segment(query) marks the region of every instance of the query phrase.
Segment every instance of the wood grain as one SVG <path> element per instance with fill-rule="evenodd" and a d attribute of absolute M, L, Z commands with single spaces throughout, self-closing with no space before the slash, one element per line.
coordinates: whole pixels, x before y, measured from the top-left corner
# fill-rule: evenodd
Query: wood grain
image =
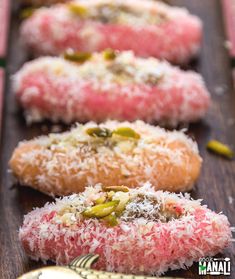
<path fill-rule="evenodd" d="M 4 70 L 0 68 L 0 136 L 1 134 L 1 120 L 2 116 L 1 111 L 2 113 L 2 104 L 3 94 L 4 84 L 5 74 Z"/>
<path fill-rule="evenodd" d="M 190 67 L 202 73 L 213 98 L 213 103 L 205 121 L 190 126 L 189 132 L 198 142 L 204 161 L 201 177 L 192 193 L 193 198 L 202 198 L 210 208 L 218 212 L 223 211 L 228 217 L 231 223 L 235 226 L 235 161 L 229 161 L 209 153 L 204 149 L 208 139 L 218 139 L 234 147 L 235 139 L 235 96 L 232 84 L 232 74 L 228 52 L 224 45 L 225 36 L 220 4 L 219 0 L 190 1 L 186 0 L 171 0 L 172 4 L 188 7 L 191 12 L 200 16 L 204 22 L 204 36 L 202 50 L 198 60 Z M 43 205 L 49 198 L 37 192 L 27 188 L 13 186 L 13 178 L 7 171 L 9 159 L 14 148 L 21 139 L 28 139 L 46 132 L 46 130 L 51 128 L 49 124 L 26 126 L 21 113 L 17 109 L 11 88 L 10 77 L 22 64 L 28 57 L 19 39 L 18 29 L 19 23 L 16 18 L 17 6 L 15 3 L 11 24 L 10 45 L 7 68 L 7 79 L 5 92 L 4 105 L 3 133 L 1 149 L 1 173 L 0 196 L 0 278 L 11 279 L 29 270 L 42 266 L 41 262 L 37 263 L 28 259 L 20 245 L 17 232 L 22 222 L 23 215 L 28 212 L 34 207 Z M 201 278 L 198 274 L 198 265 L 196 264 L 188 270 L 172 271 L 165 275 L 176 277 Z M 221 255 L 231 257 L 233 274 L 229 278 L 235 278 L 235 249 L 232 245 Z M 221 275 L 215 278 L 223 278 Z M 232 198 L 234 199 L 231 205 Z"/>

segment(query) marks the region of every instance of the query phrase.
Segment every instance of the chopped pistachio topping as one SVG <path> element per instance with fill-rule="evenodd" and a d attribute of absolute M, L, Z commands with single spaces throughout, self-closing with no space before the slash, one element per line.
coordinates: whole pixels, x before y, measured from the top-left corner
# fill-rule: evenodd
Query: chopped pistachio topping
<path fill-rule="evenodd" d="M 117 217 L 121 216 L 126 207 L 126 206 L 130 199 L 129 191 L 128 187 L 122 186 L 105 186 L 107 187 L 103 187 L 103 191 L 105 191 L 99 198 L 94 201 L 95 205 L 91 207 L 86 209 L 82 214 L 84 217 L 89 218 L 97 218 L 102 220 L 106 223 L 111 226 L 114 226 L 118 224 L 118 222 Z"/>
<path fill-rule="evenodd" d="M 84 6 L 80 5 L 76 3 L 69 3 L 68 6 L 69 11 L 75 15 L 81 17 L 83 17 L 87 16 L 88 12 L 87 8 Z"/>
<path fill-rule="evenodd" d="M 207 143 L 207 149 L 215 153 L 223 156 L 227 158 L 232 159 L 234 157 L 234 153 L 229 146 L 226 145 L 220 142 L 215 140 L 212 140 Z"/>
<path fill-rule="evenodd" d="M 73 15 L 77 16 L 82 19 L 87 18 L 93 20 L 97 20 L 105 24 L 109 23 L 128 24 L 134 24 L 143 25 L 147 23 L 152 24 L 160 24 L 166 21 L 167 17 L 165 13 L 157 11 L 152 10 L 148 10 L 144 11 L 136 7 L 131 7 L 127 4 L 109 3 L 99 4 L 92 6 L 87 6 L 86 8 L 86 3 L 83 5 L 79 3 L 71 3 L 67 5 L 68 9 Z"/>
<path fill-rule="evenodd" d="M 86 132 L 89 136 L 93 137 L 108 138 L 112 137 L 114 135 L 131 139 L 140 139 L 140 135 L 137 133 L 132 129 L 128 127 L 120 127 L 112 131 L 106 128 L 94 127 L 95 128 L 90 128 L 86 130 Z"/>
<path fill-rule="evenodd" d="M 50 134 L 49 139 L 46 143 L 46 148 L 49 150 L 53 150 L 57 149 L 64 150 L 70 150 L 78 148 L 82 150 L 88 150 L 91 152 L 98 153 L 102 151 L 102 147 L 106 150 L 111 150 L 114 152 L 128 153 L 132 154 L 133 150 L 138 147 L 139 143 L 139 139 L 140 135 L 133 131 L 128 134 L 132 137 L 127 137 L 127 133 L 119 134 L 113 133 L 112 128 L 108 128 L 100 126 L 84 126 L 80 125 L 74 132 L 68 132 L 61 135 L 55 134 Z"/>
<path fill-rule="evenodd" d="M 86 130 L 86 132 L 89 136 L 96 137 L 107 138 L 112 136 L 112 132 L 108 129 L 107 128 L 93 127 L 95 128 L 90 128 Z"/>
<path fill-rule="evenodd" d="M 113 134 L 120 136 L 129 138 L 138 139 L 140 138 L 140 135 L 132 129 L 128 127 L 122 127 L 115 129 L 113 132 Z"/>
<path fill-rule="evenodd" d="M 157 75 L 149 73 L 149 74 L 145 76 L 144 81 L 148 84 L 153 86 L 158 84 L 161 80 L 163 77 L 163 75 Z"/>
<path fill-rule="evenodd" d="M 23 9 L 20 13 L 20 19 L 26 19 L 32 16 L 36 9 L 31 7 Z"/>
<path fill-rule="evenodd" d="M 109 138 L 113 136 L 114 135 L 130 139 L 140 139 L 140 135 L 132 129 L 128 127 L 120 127 L 112 131 L 106 128 L 96 127 L 92 128 L 88 128 L 86 131 L 86 132 L 89 136 L 96 137 L 105 138 Z"/>
<path fill-rule="evenodd" d="M 63 58 L 68 61 L 76 63 L 78 65 L 68 65 L 68 67 L 76 67 L 76 73 L 83 79 L 91 81 L 98 82 L 98 88 L 107 93 L 111 91 L 114 84 L 122 85 L 135 84 L 144 84 L 151 87 L 157 86 L 164 82 L 165 75 L 170 69 L 168 63 L 160 63 L 157 59 L 151 58 L 146 59 L 142 58 L 137 58 L 132 51 L 116 52 L 110 49 L 105 51 L 102 53 L 92 53 L 77 52 L 73 49 L 69 49 L 63 54 Z M 54 69 L 54 73 L 57 75 L 67 74 L 65 68 L 59 63 Z"/>
<path fill-rule="evenodd" d="M 147 196 L 144 194 L 140 194 L 133 198 L 129 201 L 125 208 L 125 211 L 121 215 L 123 219 L 130 220 L 134 218 L 145 218 L 154 221 L 158 220 L 165 223 L 173 220 L 181 218 L 185 213 L 185 212 L 182 206 L 173 200 L 164 200 L 164 204 L 155 197 Z"/>
<path fill-rule="evenodd" d="M 129 188 L 125 186 L 103 186 L 103 191 L 107 192 L 111 191 L 118 192 L 118 191 L 125 192 L 129 192 Z"/>
<path fill-rule="evenodd" d="M 107 197 L 109 200 L 113 200 L 112 199 L 115 193 L 114 191 L 111 191 L 107 192 Z"/>
<path fill-rule="evenodd" d="M 115 211 L 115 209 L 119 203 L 119 201 L 117 200 L 113 201 L 112 201 L 97 205 L 91 207 L 87 209 L 82 213 L 84 217 L 93 218 L 102 218 L 109 215 L 113 212 Z"/>
<path fill-rule="evenodd" d="M 102 219 L 107 225 L 112 227 L 118 225 L 118 220 L 115 214 L 111 214 L 103 218 Z"/>
<path fill-rule="evenodd" d="M 63 54 L 63 57 L 67 60 L 78 63 L 83 63 L 90 59 L 92 56 L 92 54 L 87 52 L 76 52 L 69 50 L 67 51 Z"/>
<path fill-rule="evenodd" d="M 119 201 L 119 203 L 116 208 L 115 211 L 115 212 L 119 217 L 122 214 L 126 207 L 126 206 L 130 199 L 130 196 L 128 192 L 123 192 L 119 191 L 117 192 L 113 195 L 112 200 L 117 201 Z"/>
<path fill-rule="evenodd" d="M 115 50 L 111 49 L 105 49 L 107 50 L 103 51 L 103 56 L 105 60 L 114 60 L 117 56 L 117 54 Z"/>
<path fill-rule="evenodd" d="M 101 197 L 95 200 L 95 203 L 96 205 L 105 203 L 106 199 L 106 195 L 102 195 Z"/>
<path fill-rule="evenodd" d="M 97 192 L 90 192 L 91 196 L 89 195 L 89 201 L 84 200 L 83 198 L 79 200 L 74 200 L 73 204 L 62 207 L 58 214 L 56 221 L 61 222 L 67 226 L 73 224 L 82 220 L 91 218 L 93 219 L 97 219 L 110 227 L 118 225 L 120 221 L 128 222 L 134 219 L 143 218 L 147 220 L 154 221 L 158 220 L 165 223 L 177 219 L 179 219 L 187 213 L 187 211 L 182 204 L 177 202 L 174 198 L 168 198 L 164 200 L 158 198 L 144 193 L 137 193 L 133 195 L 133 192 L 128 189 L 128 187 L 122 186 L 107 186 L 102 188 Z"/>

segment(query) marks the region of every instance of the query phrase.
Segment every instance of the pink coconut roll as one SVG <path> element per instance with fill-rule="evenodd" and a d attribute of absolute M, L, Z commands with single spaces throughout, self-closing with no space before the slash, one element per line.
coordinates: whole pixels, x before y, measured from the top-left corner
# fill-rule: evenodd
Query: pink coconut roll
<path fill-rule="evenodd" d="M 91 1 L 76 1 L 66 4 L 59 4 L 49 8 L 42 8 L 37 11 L 28 19 L 23 23 L 22 30 L 22 36 L 27 45 L 39 54 L 59 54 L 69 48 L 79 51 L 101 51 L 107 48 L 111 48 L 122 51 L 127 50 L 132 50 L 136 55 L 146 57 L 152 56 L 158 58 L 165 59 L 171 62 L 178 63 L 185 63 L 197 54 L 200 47 L 202 32 L 202 24 L 199 18 L 189 14 L 187 10 L 182 8 L 171 7 L 159 2 L 144 0 L 120 0 L 116 1 L 106 0 L 95 0 Z M 78 10 L 73 6 L 79 6 Z"/>
<path fill-rule="evenodd" d="M 100 261 L 93 267 L 98 269 L 126 273 L 156 275 L 162 274 L 169 269 L 176 269 L 188 267 L 200 258 L 207 256 L 213 256 L 220 252 L 228 245 L 231 238 L 231 232 L 228 220 L 226 216 L 212 211 L 201 205 L 199 200 L 192 200 L 183 196 L 155 190 L 147 183 L 143 186 L 125 193 L 119 191 L 114 193 L 111 199 L 118 202 L 126 208 L 118 215 L 117 222 L 111 226 L 105 218 L 88 217 L 86 212 L 91 212 L 94 207 L 95 202 L 105 194 L 99 185 L 94 188 L 88 187 L 83 194 L 69 196 L 56 200 L 56 203 L 48 204 L 41 209 L 37 209 L 26 215 L 19 234 L 20 240 L 27 254 L 34 259 L 51 260 L 59 264 L 67 264 L 73 259 L 81 254 L 94 253 L 100 255 Z M 114 210 L 112 217 L 116 214 Z"/>
<path fill-rule="evenodd" d="M 68 123 L 78 121 L 82 122 L 90 120 L 99 122 L 111 119 L 132 121 L 139 119 L 150 122 L 168 123 L 174 125 L 180 122 L 190 122 L 197 121 L 205 115 L 210 102 L 210 97 L 201 76 L 195 73 L 183 71 L 178 68 L 152 58 L 147 59 L 135 57 L 132 52 L 117 53 L 116 59 L 106 60 L 103 53 L 95 54 L 83 64 L 74 63 L 61 58 L 44 57 L 25 64 L 21 70 L 14 77 L 14 88 L 18 100 L 25 110 L 28 121 L 40 121 L 44 119 L 49 119 L 55 122 L 60 121 Z"/>
<path fill-rule="evenodd" d="M 5 58 L 7 50 L 7 36 L 9 21 L 10 1 L 8 0 L 1 0 L 0 3 L 0 18 L 1 22 L 0 27 L 0 58 Z"/>

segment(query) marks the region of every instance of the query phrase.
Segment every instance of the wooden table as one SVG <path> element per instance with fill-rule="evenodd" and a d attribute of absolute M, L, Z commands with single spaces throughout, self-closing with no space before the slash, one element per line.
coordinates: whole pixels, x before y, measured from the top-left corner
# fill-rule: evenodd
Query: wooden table
<path fill-rule="evenodd" d="M 200 16 L 204 22 L 204 39 L 200 57 L 191 67 L 203 74 L 213 98 L 213 103 L 205 121 L 190 126 L 190 132 L 196 139 L 199 145 L 201 154 L 204 160 L 201 176 L 191 195 L 195 198 L 203 198 L 205 203 L 212 209 L 218 212 L 223 211 L 228 217 L 232 225 L 235 225 L 235 161 L 229 161 L 207 152 L 205 146 L 209 139 L 218 139 L 234 147 L 235 139 L 235 95 L 232 86 L 232 74 L 228 52 L 224 45 L 225 37 L 220 2 L 219 0 L 205 0 L 201 1 L 191 0 L 172 0 L 172 3 L 181 6 L 185 5 L 191 12 Z M 20 140 L 32 138 L 45 132 L 46 128 L 51 129 L 49 124 L 40 125 L 26 126 L 21 112 L 17 110 L 11 88 L 10 77 L 22 64 L 27 58 L 27 54 L 24 50 L 19 39 L 18 29 L 19 23 L 16 16 L 17 8 L 15 3 L 11 24 L 10 43 L 7 64 L 7 76 L 5 94 L 5 101 L 2 137 L 1 164 L 0 205 L 0 278 L 11 279 L 29 270 L 42 266 L 41 262 L 37 263 L 28 259 L 22 249 L 18 240 L 18 230 L 24 214 L 30 211 L 33 207 L 40 206 L 51 199 L 44 195 L 30 189 L 14 185 L 12 175 L 7 171 L 9 159 L 14 148 Z M 198 266 L 196 263 L 191 269 L 166 273 L 168 275 L 191 278 L 202 278 L 198 274 Z M 231 257 L 233 274 L 230 278 L 235 278 L 235 249 L 233 245 L 221 255 Z M 219 276 L 215 278 L 224 278 Z"/>
<path fill-rule="evenodd" d="M 0 131 L 1 129 L 1 120 L 2 116 L 1 111 L 2 113 L 2 101 L 4 86 L 4 82 L 5 74 L 4 70 L 0 68 Z"/>

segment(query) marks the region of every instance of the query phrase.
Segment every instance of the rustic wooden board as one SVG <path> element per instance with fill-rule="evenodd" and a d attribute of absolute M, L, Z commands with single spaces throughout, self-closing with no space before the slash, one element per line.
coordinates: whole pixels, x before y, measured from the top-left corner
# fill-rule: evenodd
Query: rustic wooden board
<path fill-rule="evenodd" d="M 231 145 L 235 144 L 235 96 L 232 86 L 232 72 L 230 66 L 230 62 L 227 50 L 224 46 L 225 37 L 220 2 L 219 0 L 190 1 L 186 0 L 171 0 L 173 4 L 187 6 L 191 12 L 199 15 L 204 20 L 204 40 L 200 58 L 191 67 L 203 74 L 209 89 L 213 97 L 213 104 L 206 118 L 203 122 L 190 126 L 190 132 L 198 141 L 201 153 L 204 159 L 204 163 L 200 179 L 191 195 L 195 198 L 203 198 L 205 203 L 212 209 L 218 212 L 223 211 L 228 217 L 231 223 L 235 226 L 235 161 L 229 161 L 209 153 L 204 149 L 208 139 L 215 138 Z M 51 199 L 44 195 L 30 189 L 14 185 L 12 175 L 7 171 L 9 159 L 14 148 L 21 139 L 28 139 L 46 132 L 46 128 L 50 128 L 48 124 L 27 127 L 21 113 L 17 110 L 11 88 L 10 77 L 22 64 L 27 58 L 27 54 L 24 50 L 18 32 L 19 23 L 16 16 L 17 6 L 14 0 L 14 7 L 11 24 L 10 44 L 7 62 L 7 77 L 5 90 L 1 154 L 0 214 L 0 278 L 11 279 L 29 270 L 42 266 L 42 262 L 36 263 L 28 259 L 22 249 L 18 240 L 18 230 L 24 214 L 30 211 L 33 207 L 40 206 Z M 167 275 L 191 278 L 201 278 L 197 274 L 198 265 L 196 264 L 191 268 L 185 271 L 169 272 Z M 235 278 L 235 247 L 231 246 L 222 256 L 231 257 L 233 273 L 230 278 Z"/>
<path fill-rule="evenodd" d="M 4 87 L 5 73 L 3 69 L 1 67 L 0 70 L 0 113 L 2 109 L 2 103 L 3 91 Z M 1 130 L 1 113 L 0 115 L 0 132 Z M 1 136 L 1 132 L 0 134 Z"/>

